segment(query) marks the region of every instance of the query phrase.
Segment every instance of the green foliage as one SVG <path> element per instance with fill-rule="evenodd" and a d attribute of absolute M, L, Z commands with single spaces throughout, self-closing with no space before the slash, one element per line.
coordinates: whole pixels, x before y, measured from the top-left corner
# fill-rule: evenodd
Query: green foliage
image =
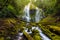
<path fill-rule="evenodd" d="M 0 6 L 1 11 L 0 9 L 0 18 L 7 18 L 5 17 L 9 18 L 7 17 L 13 17 L 18 14 L 16 10 L 13 5 L 10 4 L 12 3 L 9 3 L 13 1 L 11 0 L 10 1 L 10 2 L 8 1 L 10 0 L 0 0 L 1 4 L 0 2 L 1 5 Z"/>
<path fill-rule="evenodd" d="M 0 18 L 4 18 L 13 17 L 17 14 L 15 13 L 14 15 L 14 9 L 13 11 L 9 9 L 7 8 L 9 7 L 5 7 L 0 13 Z"/>
<path fill-rule="evenodd" d="M 24 0 L 26 1 L 22 0 L 16 0 L 14 1 L 18 4 L 16 5 L 22 8 L 29 3 L 29 0 Z"/>
<path fill-rule="evenodd" d="M 15 6 L 18 11 L 20 17 L 21 16 L 23 15 L 23 11 L 26 4 L 27 5 L 29 2 L 29 0 L 16 0 L 14 1 L 16 6 Z"/>
<path fill-rule="evenodd" d="M 56 0 L 38 0 L 35 2 L 35 6 L 36 5 L 39 7 L 51 7 L 55 6 Z"/>
<path fill-rule="evenodd" d="M 34 6 L 35 5 L 40 8 L 42 8 L 45 14 L 45 16 L 47 16 L 54 13 L 55 11 L 55 7 L 57 0 L 36 0 L 38 1 L 34 2 Z"/>
<path fill-rule="evenodd" d="M 0 10 L 2 10 L 7 4 L 5 0 L 0 0 Z"/>

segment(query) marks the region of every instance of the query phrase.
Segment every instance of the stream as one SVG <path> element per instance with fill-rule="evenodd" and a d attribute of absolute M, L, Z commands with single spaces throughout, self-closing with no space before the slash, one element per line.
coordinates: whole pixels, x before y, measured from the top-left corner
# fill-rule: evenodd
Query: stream
<path fill-rule="evenodd" d="M 29 33 L 27 34 L 32 34 L 32 31 L 31 30 L 35 29 L 36 30 L 38 30 L 42 40 L 52 40 L 46 36 L 39 27 L 32 27 L 32 29 L 29 31 L 31 32 L 28 32 L 28 28 L 23 29 L 25 30 L 25 32 Z M 24 39 L 25 40 L 23 37 L 23 33 L 21 32 L 17 33 L 19 34 L 18 40 Z"/>
<path fill-rule="evenodd" d="M 31 19 L 31 15 L 29 15 L 33 13 L 30 13 L 30 10 L 31 4 L 34 9 L 34 5 L 32 4 L 32 0 L 30 0 L 30 2 L 25 6 L 23 12 L 24 12 L 24 16 L 23 14 L 22 19 L 26 21 L 27 22 L 31 22 L 31 20 L 35 20 L 33 21 L 37 23 L 44 17 L 43 14 L 43 10 L 38 8 L 38 7 L 35 6 L 35 10 L 37 10 L 35 12 L 31 11 L 36 15 L 33 17 L 32 18 L 34 19 Z M 29 34 L 33 33 L 32 32 L 31 30 L 36 29 L 34 30 L 38 30 L 42 40 L 50 40 L 52 39 L 48 38 L 38 26 L 37 27 L 33 26 L 32 27 L 31 29 L 29 33 L 28 30 L 28 28 L 24 28 L 25 32 L 27 32 Z M 19 37 L 18 35 L 18 40 L 25 40 L 27 39 L 24 39 L 23 34 L 24 33 L 20 32 L 18 33 Z M 33 1 L 36 2 L 36 0 Z M 32 10 L 33 10 L 33 9 L 32 8 Z"/>

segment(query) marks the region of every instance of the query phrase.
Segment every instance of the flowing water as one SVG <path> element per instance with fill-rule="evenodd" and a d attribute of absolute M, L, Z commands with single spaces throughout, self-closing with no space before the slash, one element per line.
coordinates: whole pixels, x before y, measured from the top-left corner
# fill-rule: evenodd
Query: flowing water
<path fill-rule="evenodd" d="M 39 31 L 40 37 L 41 35 L 42 40 L 50 40 L 42 31 L 39 27 L 32 27 L 32 29 L 35 29 Z"/>
<path fill-rule="evenodd" d="M 31 0 L 30 0 L 30 4 L 29 2 L 28 5 L 25 6 L 24 10 L 24 14 L 23 19 L 24 19 L 28 22 L 32 22 L 29 20 L 32 20 L 30 16 L 30 10 Z M 43 17 L 42 15 L 42 11 L 37 7 L 35 8 L 36 10 L 35 17 L 34 18 L 36 19 L 34 19 L 36 23 L 40 21 Z M 34 29 L 38 30 L 42 40 L 50 40 L 42 31 L 39 27 L 33 27 L 32 25 L 32 31 Z M 18 40 L 20 40 L 24 37 L 22 37 L 23 35 L 24 34 L 19 32 L 19 35 Z M 25 33 L 26 31 L 29 35 L 30 34 L 32 33 L 31 29 L 29 33 L 28 31 L 28 28 L 25 28 Z M 35 1 L 36 3 L 36 0 Z"/>
<path fill-rule="evenodd" d="M 52 40 L 46 36 L 38 26 L 36 27 L 35 27 L 30 28 L 32 29 L 28 32 L 28 28 L 23 29 L 26 30 L 24 31 L 28 33 L 28 34 L 32 34 L 32 31 L 30 31 L 36 29 L 34 30 L 38 30 L 42 40 Z M 18 40 L 22 39 L 23 37 L 22 38 L 23 34 L 24 33 L 19 33 L 19 37 Z"/>
<path fill-rule="evenodd" d="M 24 10 L 24 14 L 23 18 L 26 19 L 27 22 L 30 22 L 30 12 L 29 14 L 30 3 L 29 4 L 25 6 Z"/>
<path fill-rule="evenodd" d="M 40 13 L 38 8 L 36 6 L 36 11 L 35 22 L 39 22 L 40 20 Z"/>
<path fill-rule="evenodd" d="M 30 20 L 32 20 L 30 16 L 30 5 L 32 4 L 31 0 L 30 0 L 30 4 L 29 2 L 28 5 L 25 6 L 24 11 L 23 19 L 25 19 L 25 21 L 30 22 Z M 43 17 L 42 14 L 43 14 L 41 9 L 40 9 L 37 7 L 35 7 L 36 13 L 35 12 L 35 17 L 33 17 L 33 21 L 34 19 L 36 23 L 40 21 Z M 37 0 L 35 0 L 35 1 L 36 1 Z M 33 4 L 33 6 L 34 6 L 34 5 Z"/>

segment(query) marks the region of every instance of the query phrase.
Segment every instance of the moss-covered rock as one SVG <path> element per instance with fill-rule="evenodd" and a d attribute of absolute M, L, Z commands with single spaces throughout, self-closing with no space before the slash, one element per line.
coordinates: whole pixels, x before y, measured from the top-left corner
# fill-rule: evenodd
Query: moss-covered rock
<path fill-rule="evenodd" d="M 50 28 L 48 26 L 44 26 L 40 24 L 39 25 L 41 26 L 38 26 L 42 29 L 43 33 L 44 33 L 52 40 L 59 40 L 60 38 L 60 36 L 58 35 L 57 35 L 49 30 Z M 47 29 L 47 27 L 48 27 L 48 28 Z M 53 27 L 53 29 L 54 29 L 54 28 Z M 53 30 L 52 29 L 52 31 L 53 31 Z"/>
<path fill-rule="evenodd" d="M 26 36 L 28 40 L 34 40 L 29 34 L 24 31 L 23 32 L 25 36 Z"/>
<path fill-rule="evenodd" d="M 35 40 L 41 40 L 41 35 L 40 37 L 39 31 L 34 29 L 33 31 L 32 29 L 32 35 L 34 39 Z"/>
<path fill-rule="evenodd" d="M 34 40 L 41 40 L 41 37 L 37 35 L 35 35 L 33 36 Z"/>

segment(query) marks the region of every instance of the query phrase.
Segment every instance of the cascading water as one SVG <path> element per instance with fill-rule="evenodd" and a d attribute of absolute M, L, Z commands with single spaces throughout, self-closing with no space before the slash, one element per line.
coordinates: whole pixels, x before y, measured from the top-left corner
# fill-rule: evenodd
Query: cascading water
<path fill-rule="evenodd" d="M 40 20 L 40 15 L 39 10 L 36 6 L 36 11 L 35 22 L 39 22 Z"/>
<path fill-rule="evenodd" d="M 30 6 L 30 2 L 29 4 L 25 6 L 24 11 L 25 15 L 24 13 L 24 17 L 28 23 L 29 21 L 30 23 L 30 13 L 29 12 L 30 8 L 29 10 Z"/>
<path fill-rule="evenodd" d="M 48 38 L 42 31 L 39 27 L 32 27 L 32 29 L 34 29 L 38 30 L 40 35 L 42 39 L 43 40 L 52 40 Z"/>
<path fill-rule="evenodd" d="M 23 17 L 27 22 L 30 22 L 30 20 L 32 20 L 30 16 L 30 5 L 31 5 L 31 0 L 30 0 L 30 3 L 29 4 L 25 6 L 25 8 L 24 8 L 24 16 Z M 43 14 L 42 11 L 38 7 L 35 7 L 36 10 L 35 17 L 32 17 L 36 19 L 32 19 L 35 20 L 36 23 L 39 22 L 41 20 L 41 18 L 43 18 L 42 14 Z M 36 30 L 38 30 L 40 34 L 41 37 L 42 37 L 42 40 L 51 40 L 43 33 L 42 30 L 37 27 L 34 27 L 32 26 L 32 29 L 36 28 Z M 28 28 L 25 29 L 25 32 L 29 33 L 29 34 L 33 32 L 30 30 L 30 32 L 28 32 Z M 21 37 L 19 39 L 20 40 Z M 36 2 L 36 0 L 35 1 Z M 21 35 L 20 36 L 21 36 Z"/>
<path fill-rule="evenodd" d="M 43 10 L 36 7 L 36 10 L 35 21 L 37 23 L 44 17 L 43 14 Z"/>
<path fill-rule="evenodd" d="M 30 5 L 32 4 L 31 0 L 30 1 L 30 3 L 29 4 L 25 6 L 24 10 L 24 14 L 23 18 L 28 22 L 30 22 L 30 20 L 32 20 L 30 16 Z M 43 11 L 39 11 L 41 10 L 37 7 L 35 7 L 36 13 L 35 12 L 35 17 L 33 17 L 33 20 L 36 20 L 33 22 L 39 22 L 41 19 L 41 17 L 44 17 L 40 15 L 44 13 L 40 13 Z M 36 3 L 36 0 L 35 1 Z M 34 6 L 34 5 L 33 4 L 33 6 Z"/>

